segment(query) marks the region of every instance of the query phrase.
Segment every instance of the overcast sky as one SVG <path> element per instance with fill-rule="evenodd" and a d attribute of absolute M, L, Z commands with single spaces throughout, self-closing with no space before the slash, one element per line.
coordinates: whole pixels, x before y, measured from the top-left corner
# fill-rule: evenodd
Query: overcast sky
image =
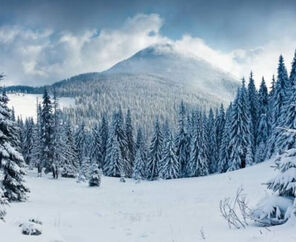
<path fill-rule="evenodd" d="M 168 42 L 178 45 L 179 49 L 203 58 L 222 69 L 235 75 L 240 78 L 253 70 L 258 83 L 263 74 L 268 81 L 276 70 L 278 55 L 283 54 L 289 69 L 296 45 L 296 1 L 250 0 L 246 1 L 222 0 L 211 1 L 191 0 L 157 0 L 118 0 L 93 1 L 89 0 L 80 1 L 72 0 L 66 1 L 58 0 L 38 1 L 0 0 L 0 71 L 6 74 L 6 84 L 24 84 L 35 85 L 48 84 L 81 73 L 105 70 L 117 62 L 126 58 L 143 48 L 155 43 Z"/>

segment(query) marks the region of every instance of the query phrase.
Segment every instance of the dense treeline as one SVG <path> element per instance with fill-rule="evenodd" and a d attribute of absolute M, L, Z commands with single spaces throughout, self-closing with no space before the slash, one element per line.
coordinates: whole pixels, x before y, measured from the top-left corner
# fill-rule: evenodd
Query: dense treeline
<path fill-rule="evenodd" d="M 273 79 L 271 88 L 269 93 L 263 77 L 259 90 L 256 89 L 252 72 L 247 83 L 243 80 L 234 100 L 226 109 L 221 105 L 218 109 L 206 111 L 200 108 L 190 109 L 184 101 L 179 105 L 177 129 L 174 129 L 168 120 L 163 122 L 159 120 L 160 112 L 155 118 L 152 134 L 147 135 L 143 131 L 145 127 L 138 125 L 139 129 L 135 130 L 132 122 L 134 114 L 129 110 L 124 114 L 120 107 L 111 115 L 104 114 L 92 129 L 83 123 L 75 127 L 58 107 L 58 101 L 54 94 L 53 101 L 45 89 L 42 105 L 38 105 L 38 116 L 36 124 L 32 119 L 18 121 L 21 128 L 22 149 L 26 162 L 31 167 L 38 167 L 40 175 L 43 168 L 46 172 L 53 171 L 54 177 L 58 177 L 59 169 L 62 176 L 67 177 L 89 178 L 94 167 L 101 168 L 105 175 L 119 177 L 131 177 L 138 179 L 154 180 L 158 178 L 169 179 L 202 176 L 214 173 L 219 173 L 239 169 L 263 161 L 273 155 L 295 146 L 295 137 L 281 132 L 281 128 L 296 128 L 294 104 L 296 95 L 296 55 L 293 62 L 291 72 L 289 76 L 285 67 L 283 57 L 280 55 L 277 77 Z"/>

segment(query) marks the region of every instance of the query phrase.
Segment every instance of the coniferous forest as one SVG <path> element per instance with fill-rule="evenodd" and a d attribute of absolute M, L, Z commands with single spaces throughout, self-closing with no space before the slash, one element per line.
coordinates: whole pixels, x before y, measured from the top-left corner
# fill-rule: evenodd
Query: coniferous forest
<path fill-rule="evenodd" d="M 277 76 L 272 78 L 272 86 L 268 88 L 263 77 L 259 89 L 256 89 L 252 72 L 247 80 L 243 79 L 234 99 L 227 107 L 222 106 L 206 111 L 198 107 L 188 109 L 185 102 L 181 102 L 179 106 L 177 127 L 172 127 L 168 121 L 161 123 L 156 115 L 152 133 L 146 138 L 141 126 L 135 129 L 133 125 L 133 113 L 129 110 L 124 114 L 119 106 L 112 116 L 103 115 L 93 127 L 88 127 L 83 123 L 77 126 L 73 125 L 59 107 L 58 99 L 55 93 L 49 93 L 45 90 L 42 102 L 36 106 L 38 115 L 36 123 L 31 118 L 24 120 L 17 117 L 15 129 L 19 131 L 20 147 L 25 163 L 31 168 L 37 168 L 40 176 L 44 173 L 52 172 L 54 178 L 60 176 L 82 179 L 89 179 L 94 171 L 100 168 L 105 176 L 133 178 L 139 180 L 171 179 L 202 176 L 236 170 L 262 162 L 274 155 L 295 147 L 295 137 L 287 134 L 282 129 L 293 129 L 295 124 L 294 106 L 296 79 L 296 55 L 289 76 L 282 57 L 280 55 L 277 72 Z"/>

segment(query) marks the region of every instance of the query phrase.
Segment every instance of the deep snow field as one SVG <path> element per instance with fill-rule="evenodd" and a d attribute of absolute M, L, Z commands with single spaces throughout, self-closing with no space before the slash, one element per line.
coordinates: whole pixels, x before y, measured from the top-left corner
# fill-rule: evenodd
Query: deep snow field
<path fill-rule="evenodd" d="M 238 187 L 242 185 L 248 198 L 250 207 L 268 193 L 263 183 L 274 175 L 274 170 L 270 168 L 271 162 L 266 162 L 255 166 L 229 173 L 198 178 L 183 179 L 136 183 L 134 180 L 127 179 L 126 183 L 120 182 L 118 178 L 102 177 L 101 187 L 90 188 L 87 183 L 76 183 L 76 179 L 64 178 L 54 180 L 49 177 L 36 178 L 36 171 L 29 171 L 26 179 L 31 191 L 29 201 L 22 203 L 13 203 L 7 210 L 6 223 L 0 223 L 0 242 L 20 242 L 25 241 L 48 242 L 139 242 L 143 241 L 164 242 L 193 242 L 197 241 L 230 242 L 262 241 L 267 242 L 296 242 L 295 225 L 288 224 L 281 226 L 266 228 L 251 225 L 246 229 L 229 229 L 219 212 L 219 200 L 229 196 L 234 196 Z M 43 234 L 39 236 L 32 236 L 22 235 L 18 225 L 32 217 L 40 219 L 43 223 Z M 205 239 L 201 235 L 202 229 Z"/>

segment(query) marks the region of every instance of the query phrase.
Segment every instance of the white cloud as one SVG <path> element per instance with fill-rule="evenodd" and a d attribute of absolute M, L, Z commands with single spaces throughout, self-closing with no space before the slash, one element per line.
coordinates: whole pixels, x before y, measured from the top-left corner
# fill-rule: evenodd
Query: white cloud
<path fill-rule="evenodd" d="M 1 71 L 5 72 L 7 76 L 6 85 L 11 84 L 18 84 L 22 83 L 34 85 L 51 83 L 70 76 L 86 72 L 92 72 L 105 70 L 115 64 L 119 61 L 129 57 L 136 52 L 152 44 L 168 40 L 158 33 L 162 25 L 162 20 L 158 15 L 154 14 L 148 15 L 140 14 L 128 19 L 121 28 L 115 30 L 103 29 L 99 33 L 95 30 L 89 30 L 80 35 L 76 35 L 70 32 L 55 33 L 49 30 L 41 31 L 35 31 L 15 26 L 6 26 L 0 29 L 0 45 L 3 46 L 4 51 L 0 53 L 0 61 Z"/>
<path fill-rule="evenodd" d="M 241 49 L 237 49 L 230 52 L 222 52 L 210 47 L 200 38 L 194 38 L 186 34 L 182 39 L 175 42 L 176 49 L 181 52 L 186 54 L 195 56 L 206 60 L 213 65 L 221 69 L 234 75 L 239 79 L 243 77 L 248 78 L 251 71 L 253 71 L 256 81 L 257 86 L 259 86 L 263 75 L 268 83 L 270 83 L 273 74 L 276 74 L 278 62 L 278 58 L 281 53 L 284 56 L 287 69 L 290 70 L 290 64 L 292 61 L 296 45 L 296 41 L 288 38 L 271 41 L 265 45 L 249 50 Z"/>
<path fill-rule="evenodd" d="M 251 50 L 240 49 L 227 52 L 220 51 L 213 48 L 206 44 L 204 40 L 187 35 L 185 35 L 179 40 L 174 41 L 162 35 L 160 32 L 163 22 L 160 16 L 156 14 L 144 15 L 146 14 L 139 14 L 132 18 L 128 18 L 119 29 L 103 29 L 99 32 L 94 29 L 86 31 L 80 35 L 69 32 L 56 33 L 51 30 L 33 30 L 24 28 L 17 26 L 5 26 L 0 29 L 0 44 L 1 48 L 0 57 L 1 72 L 3 71 L 7 76 L 6 85 L 11 84 L 23 84 L 38 85 L 50 83 L 78 74 L 88 72 L 102 71 L 110 67 L 120 61 L 127 58 L 138 51 L 148 46 L 156 43 L 167 42 L 174 44 L 176 49 L 184 54 L 194 56 L 205 59 L 213 65 L 240 78 L 243 76 L 248 76 L 252 69 L 259 84 L 262 74 L 269 80 L 276 71 L 278 55 L 282 53 L 287 58 L 286 62 L 289 66 L 292 59 L 294 49 L 296 45 L 296 41 L 291 39 L 285 38 L 271 41 L 265 45 L 257 47 Z"/>

